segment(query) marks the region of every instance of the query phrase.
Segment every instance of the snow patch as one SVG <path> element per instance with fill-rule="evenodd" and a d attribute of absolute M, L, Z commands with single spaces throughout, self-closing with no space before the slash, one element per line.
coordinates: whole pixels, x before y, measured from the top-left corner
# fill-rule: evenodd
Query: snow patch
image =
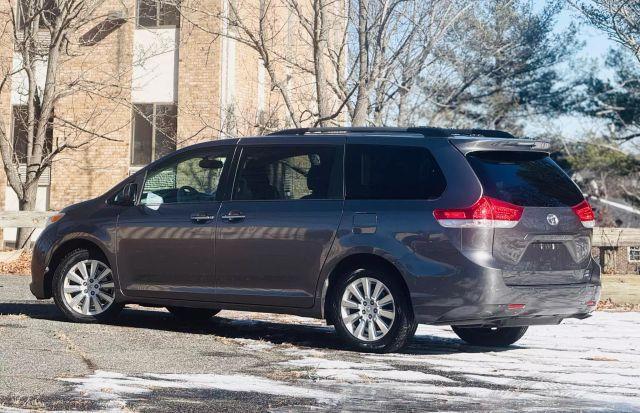
<path fill-rule="evenodd" d="M 62 378 L 58 380 L 75 384 L 74 391 L 79 394 L 90 394 L 96 401 L 102 401 L 107 409 L 117 409 L 126 407 L 126 401 L 133 396 L 137 396 L 151 392 L 157 389 L 181 389 L 220 390 L 236 392 L 249 392 L 288 397 L 313 399 L 322 403 L 336 401 L 340 396 L 334 393 L 312 388 L 299 387 L 282 382 L 254 376 L 246 375 L 198 374 L 148 374 L 133 376 L 117 373 L 97 370 L 94 374 L 80 378 Z"/>

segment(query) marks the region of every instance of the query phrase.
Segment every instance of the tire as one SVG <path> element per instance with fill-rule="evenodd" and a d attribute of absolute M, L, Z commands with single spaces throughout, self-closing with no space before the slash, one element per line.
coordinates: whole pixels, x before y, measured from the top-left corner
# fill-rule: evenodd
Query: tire
<path fill-rule="evenodd" d="M 471 345 L 484 346 L 506 347 L 518 341 L 524 335 L 528 328 L 527 326 L 519 327 L 485 328 L 476 328 L 452 326 L 453 331 L 463 340 Z"/>
<path fill-rule="evenodd" d="M 180 307 L 168 306 L 167 309 L 172 315 L 184 321 L 193 322 L 202 322 L 207 320 L 216 315 L 221 310 L 215 309 L 194 308 L 184 307 Z"/>
<path fill-rule="evenodd" d="M 113 274 L 106 258 L 101 254 L 82 248 L 68 253 L 57 267 L 53 279 L 53 297 L 56 305 L 68 320 L 75 322 L 91 323 L 112 321 L 119 313 L 124 306 L 116 301 L 116 288 Z"/>
<path fill-rule="evenodd" d="M 412 307 L 403 287 L 398 279 L 382 270 L 374 269 L 358 269 L 344 276 L 338 280 L 331 295 L 328 318 L 332 320 L 339 336 L 353 349 L 366 352 L 386 353 L 397 351 L 405 347 L 415 332 L 417 325 L 414 319 Z M 365 303 L 364 296 L 366 282 L 369 287 L 369 300 Z M 352 288 L 357 288 L 362 300 L 355 295 Z M 378 283 L 383 284 L 378 291 Z M 383 329 L 383 325 L 387 328 L 386 333 Z M 393 318 L 390 317 L 390 312 L 394 314 Z M 373 304 L 370 299 L 374 297 Z M 342 304 L 345 297 L 345 305 Z"/>

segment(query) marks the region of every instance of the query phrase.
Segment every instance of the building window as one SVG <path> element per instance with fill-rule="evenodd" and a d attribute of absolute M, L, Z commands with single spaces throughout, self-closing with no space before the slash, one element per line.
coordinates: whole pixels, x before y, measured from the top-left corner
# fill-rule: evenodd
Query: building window
<path fill-rule="evenodd" d="M 27 20 L 31 21 L 30 17 L 32 16 L 39 15 L 39 27 L 44 28 L 49 27 L 60 14 L 60 10 L 55 0 L 44 0 L 42 10 L 37 9 L 35 5 L 33 6 L 31 11 L 28 9 L 29 5 L 33 5 L 33 0 L 19 0 L 17 10 L 17 22 L 18 26 L 22 31 L 25 27 Z"/>
<path fill-rule="evenodd" d="M 26 164 L 28 152 L 28 107 L 25 105 L 14 105 L 12 113 L 13 111 L 12 131 L 14 152 L 16 159 L 19 164 Z M 53 139 L 53 135 L 52 120 L 50 120 L 46 133 L 43 155 L 45 156 L 51 152 Z M 34 119 L 36 123 L 39 116 L 37 112 Z"/>
<path fill-rule="evenodd" d="M 178 0 L 137 0 L 137 23 L 138 27 L 150 28 L 167 27 L 179 27 L 180 16 L 178 4 Z"/>
<path fill-rule="evenodd" d="M 131 162 L 132 166 L 143 166 L 155 160 L 176 150 L 177 112 L 177 108 L 175 104 L 138 104 L 134 105 L 133 120 L 133 137 Z"/>
<path fill-rule="evenodd" d="M 640 246 L 632 246 L 628 247 L 628 261 L 631 262 L 640 262 Z"/>

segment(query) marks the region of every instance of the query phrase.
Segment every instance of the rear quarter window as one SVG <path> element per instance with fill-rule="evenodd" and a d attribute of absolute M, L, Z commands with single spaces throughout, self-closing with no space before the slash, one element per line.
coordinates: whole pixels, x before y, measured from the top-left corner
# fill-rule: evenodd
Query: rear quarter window
<path fill-rule="evenodd" d="M 438 198 L 444 191 L 446 184 L 443 174 L 432 155 L 427 148 L 410 146 L 351 144 L 346 147 L 345 170 L 346 195 L 347 199 L 431 199 Z"/>
<path fill-rule="evenodd" d="M 467 159 L 481 182 L 485 195 L 521 206 L 548 207 L 574 206 L 581 202 L 584 198 L 578 187 L 551 158 L 544 153 L 536 152 L 504 151 L 480 151 L 467 154 Z"/>

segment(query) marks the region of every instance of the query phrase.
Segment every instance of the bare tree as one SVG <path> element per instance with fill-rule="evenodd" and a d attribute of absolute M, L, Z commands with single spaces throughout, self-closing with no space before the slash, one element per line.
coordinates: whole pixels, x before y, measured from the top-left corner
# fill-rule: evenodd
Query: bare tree
<path fill-rule="evenodd" d="M 202 27 L 214 36 L 228 38 L 252 49 L 260 59 L 268 75 L 272 91 L 280 96 L 286 123 L 296 127 L 350 123 L 355 126 L 385 123 L 392 112 L 397 113 L 391 122 L 405 121 L 405 106 L 396 104 L 397 99 L 406 99 L 415 86 L 414 80 L 433 60 L 433 52 L 455 21 L 471 8 L 471 3 L 457 0 L 286 0 L 236 1 L 226 0 L 227 10 L 213 11 L 198 7 L 197 1 L 185 0 L 182 4 L 183 11 L 213 16 L 221 22 L 218 28 Z"/>
<path fill-rule="evenodd" d="M 19 0 L 15 9 L 10 2 L 4 10 L 4 25 L 0 34 L 3 50 L 13 50 L 15 57 L 12 62 L 3 62 L 0 77 L 0 94 L 9 94 L 16 90 L 21 99 L 20 113 L 16 117 L 16 126 L 22 133 L 18 136 L 12 136 L 11 127 L 0 120 L 0 154 L 9 185 L 17 195 L 20 210 L 33 210 L 35 206 L 38 182 L 41 176 L 63 152 L 84 147 L 99 139 L 112 139 L 109 134 L 125 125 L 109 125 L 108 109 L 97 106 L 89 109 L 80 116 L 70 116 L 70 110 L 55 110 L 61 102 L 78 94 L 88 94 L 119 99 L 123 92 L 116 82 L 121 73 L 113 73 L 99 77 L 100 68 L 91 65 L 91 47 L 122 25 L 125 20 L 124 14 L 101 14 L 100 7 L 104 0 Z M 23 228 L 18 230 L 17 245 L 22 246 L 28 242 L 31 229 Z M 70 65 L 77 61 L 84 62 L 84 70 L 69 70 Z M 55 124 L 55 137 L 52 131 Z"/>
<path fill-rule="evenodd" d="M 416 79 L 433 63 L 435 50 L 452 27 L 472 6 L 470 2 L 447 1 L 412 1 L 390 0 L 368 1 L 358 0 L 357 9 L 353 5 L 351 18 L 357 40 L 357 47 L 351 47 L 354 51 L 354 61 L 353 80 L 346 82 L 357 88 L 357 98 L 353 106 L 352 121 L 354 125 L 393 123 L 405 124 L 408 120 L 406 102 L 414 88 Z M 396 111 L 392 120 L 385 116 L 395 106 Z"/>
<path fill-rule="evenodd" d="M 611 39 L 632 52 L 640 64 L 640 3 L 635 0 L 570 0 L 569 3 L 573 5 L 575 9 L 579 11 L 590 24 L 606 33 Z"/>

